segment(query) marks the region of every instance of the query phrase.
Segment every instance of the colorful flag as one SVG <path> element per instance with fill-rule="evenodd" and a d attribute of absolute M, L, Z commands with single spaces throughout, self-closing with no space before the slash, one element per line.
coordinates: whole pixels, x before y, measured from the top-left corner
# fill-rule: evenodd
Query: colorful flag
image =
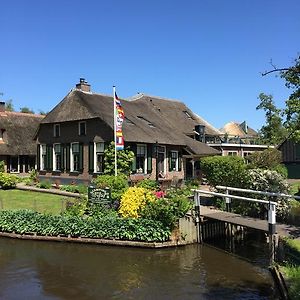
<path fill-rule="evenodd" d="M 123 150 L 124 148 L 124 139 L 122 130 L 122 126 L 124 119 L 124 111 L 121 105 L 121 103 L 115 91 L 114 95 L 115 109 L 116 116 L 115 114 L 115 136 L 116 150 Z"/>

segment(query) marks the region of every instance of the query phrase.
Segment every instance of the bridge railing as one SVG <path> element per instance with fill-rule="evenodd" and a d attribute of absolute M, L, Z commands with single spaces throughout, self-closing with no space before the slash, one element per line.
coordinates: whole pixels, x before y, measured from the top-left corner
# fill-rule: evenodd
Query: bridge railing
<path fill-rule="evenodd" d="M 225 199 L 226 203 L 227 211 L 230 211 L 230 204 L 232 199 L 240 200 L 245 201 L 257 203 L 268 204 L 268 222 L 269 234 L 275 234 L 276 230 L 276 208 L 277 202 L 269 200 L 257 199 L 246 197 L 233 195 L 229 194 L 231 187 L 223 187 L 227 189 L 225 189 L 225 193 L 214 192 L 210 191 L 193 189 L 194 195 L 196 221 L 197 224 L 200 220 L 201 210 L 200 212 L 201 199 L 200 194 L 204 194 L 216 196 Z M 231 188 L 235 191 L 246 192 L 250 193 L 251 192 L 256 192 L 258 191 L 248 190 L 243 189 Z M 276 193 L 272 193 L 272 196 L 275 196 Z M 263 193 L 268 193 L 266 192 L 260 192 Z"/>

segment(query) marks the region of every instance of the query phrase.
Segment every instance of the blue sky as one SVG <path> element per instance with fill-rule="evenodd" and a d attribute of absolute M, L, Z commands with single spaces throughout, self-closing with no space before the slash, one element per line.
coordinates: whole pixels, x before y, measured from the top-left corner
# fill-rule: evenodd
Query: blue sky
<path fill-rule="evenodd" d="M 41 1 L 35 0 L 19 1 L 11 0 L 1 2 L 0 21 L 1 44 L 0 51 L 0 92 L 5 93 L 0 98 L 5 101 L 12 99 L 15 109 L 26 106 L 37 112 L 51 110 L 83 76 L 91 85 L 94 92 L 112 94 L 112 86 L 116 84 L 119 97 L 126 98 L 139 92 L 182 100 L 196 113 L 218 128 L 230 121 L 247 121 L 252 128 L 259 129 L 264 122 L 264 113 L 255 109 L 259 102 L 257 98 L 260 92 L 272 94 L 277 105 L 282 106 L 289 93 L 282 80 L 274 75 L 262 77 L 261 72 L 271 69 L 270 60 L 278 67 L 290 66 L 300 51 L 300 0 L 251 0 L 246 1 L 234 0 L 157 0 L 145 1 L 125 0 L 95 1 L 61 0 Z"/>

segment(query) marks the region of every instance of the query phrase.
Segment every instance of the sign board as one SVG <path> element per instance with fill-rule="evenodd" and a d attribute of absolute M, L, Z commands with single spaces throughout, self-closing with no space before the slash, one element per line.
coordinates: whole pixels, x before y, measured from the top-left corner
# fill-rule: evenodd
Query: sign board
<path fill-rule="evenodd" d="M 88 200 L 93 203 L 100 204 L 111 204 L 111 193 L 109 188 L 98 188 L 91 186 L 89 186 L 88 189 Z"/>

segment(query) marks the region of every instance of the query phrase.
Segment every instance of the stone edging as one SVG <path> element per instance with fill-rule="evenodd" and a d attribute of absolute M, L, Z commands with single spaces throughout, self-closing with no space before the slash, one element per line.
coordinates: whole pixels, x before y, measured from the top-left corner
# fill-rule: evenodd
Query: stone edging
<path fill-rule="evenodd" d="M 64 191 L 57 189 L 43 189 L 31 186 L 21 185 L 22 184 L 17 184 L 16 189 L 21 190 L 31 191 L 45 193 L 55 194 L 64 196 L 80 198 L 81 196 L 81 194 Z"/>
<path fill-rule="evenodd" d="M 76 238 L 68 236 L 69 237 L 63 236 L 41 236 L 34 234 L 22 234 L 10 233 L 0 232 L 0 237 L 5 237 L 12 238 L 29 240 L 44 241 L 67 242 L 77 243 L 96 244 L 115 246 L 127 246 L 131 247 L 150 248 L 163 248 L 170 247 L 183 246 L 188 244 L 183 241 L 179 241 L 157 242 L 146 242 L 130 241 L 111 239 L 104 239 L 88 238 L 80 237 Z"/>

